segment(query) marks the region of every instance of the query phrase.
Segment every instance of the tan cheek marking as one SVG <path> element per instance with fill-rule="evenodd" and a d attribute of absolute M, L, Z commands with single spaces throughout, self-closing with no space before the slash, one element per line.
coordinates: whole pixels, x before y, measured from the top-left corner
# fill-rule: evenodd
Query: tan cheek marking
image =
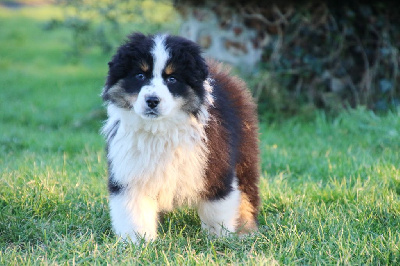
<path fill-rule="evenodd" d="M 123 87 L 122 89 L 121 85 L 120 81 L 114 85 L 110 88 L 108 92 L 110 95 L 114 95 L 121 94 L 123 91 Z"/>
<path fill-rule="evenodd" d="M 136 94 L 132 95 L 130 95 L 127 97 L 131 103 L 135 103 L 137 101 L 138 95 Z"/>
<path fill-rule="evenodd" d="M 108 94 L 111 96 L 109 97 L 113 99 L 120 105 L 129 108 L 137 101 L 138 95 L 139 94 L 130 94 L 125 92 L 120 82 L 119 82 L 109 89 Z"/>
<path fill-rule="evenodd" d="M 170 64 L 165 68 L 165 72 L 167 75 L 171 75 L 174 71 L 174 66 L 171 64 Z"/>

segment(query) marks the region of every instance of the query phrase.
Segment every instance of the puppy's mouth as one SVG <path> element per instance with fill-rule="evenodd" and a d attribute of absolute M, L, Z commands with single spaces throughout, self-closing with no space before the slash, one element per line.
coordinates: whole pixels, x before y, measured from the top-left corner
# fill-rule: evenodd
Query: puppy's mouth
<path fill-rule="evenodd" d="M 159 117 L 160 116 L 158 112 L 158 111 L 151 109 L 150 110 L 146 110 L 143 115 L 146 118 L 151 119 L 155 119 Z"/>

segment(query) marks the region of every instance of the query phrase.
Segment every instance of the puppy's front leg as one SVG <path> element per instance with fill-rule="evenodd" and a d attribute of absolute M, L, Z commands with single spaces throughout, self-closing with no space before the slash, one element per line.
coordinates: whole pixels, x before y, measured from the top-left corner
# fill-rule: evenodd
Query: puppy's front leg
<path fill-rule="evenodd" d="M 157 235 L 157 229 L 158 209 L 156 200 L 146 196 L 133 196 L 126 193 L 110 196 L 110 213 L 113 227 L 115 234 L 125 239 L 130 238 L 132 242 L 137 243 L 141 240 L 139 239 L 143 237 L 148 241 L 155 239 Z"/>

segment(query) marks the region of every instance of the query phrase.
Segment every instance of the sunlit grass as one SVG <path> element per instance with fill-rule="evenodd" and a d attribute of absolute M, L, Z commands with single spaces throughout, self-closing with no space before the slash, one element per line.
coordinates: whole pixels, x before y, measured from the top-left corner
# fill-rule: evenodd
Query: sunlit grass
<path fill-rule="evenodd" d="M 262 207 L 259 219 L 260 231 L 248 237 L 218 239 L 210 238 L 201 231 L 199 219 L 194 211 L 186 209 L 168 214 L 160 228 L 158 241 L 137 246 L 118 241 L 111 231 L 108 211 L 106 165 L 103 139 L 98 133 L 105 113 L 99 95 L 105 79 L 109 57 L 101 54 L 99 50 L 91 50 L 78 61 L 68 60 L 69 35 L 66 30 L 43 31 L 44 20 L 29 16 L 2 8 L 0 14 L 0 264 L 72 264 L 76 263 L 143 264 L 308 264 L 400 264 L 400 121 L 398 113 L 390 113 L 384 116 L 378 116 L 367 110 L 360 109 L 343 113 L 333 119 L 320 111 L 311 116 L 297 116 L 284 121 L 262 122 L 260 128 L 263 177 L 261 183 Z"/>

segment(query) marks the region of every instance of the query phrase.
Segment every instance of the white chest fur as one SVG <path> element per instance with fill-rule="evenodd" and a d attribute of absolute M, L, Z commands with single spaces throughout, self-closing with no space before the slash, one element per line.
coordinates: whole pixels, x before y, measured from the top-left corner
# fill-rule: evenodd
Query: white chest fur
<path fill-rule="evenodd" d="M 183 113 L 170 119 L 166 119 L 154 121 L 142 119 L 133 112 L 120 109 L 110 104 L 108 110 L 109 118 L 103 130 L 107 134 L 112 128 L 116 121 L 120 121 L 118 130 L 113 138 L 109 140 L 108 158 L 111 163 L 110 167 L 115 181 L 127 187 L 126 193 L 130 193 L 133 197 L 140 196 L 149 197 L 156 200 L 160 210 L 170 210 L 177 205 L 196 203 L 200 193 L 204 186 L 204 171 L 207 160 L 206 136 L 204 130 L 204 124 L 207 118 L 197 119 Z"/>

